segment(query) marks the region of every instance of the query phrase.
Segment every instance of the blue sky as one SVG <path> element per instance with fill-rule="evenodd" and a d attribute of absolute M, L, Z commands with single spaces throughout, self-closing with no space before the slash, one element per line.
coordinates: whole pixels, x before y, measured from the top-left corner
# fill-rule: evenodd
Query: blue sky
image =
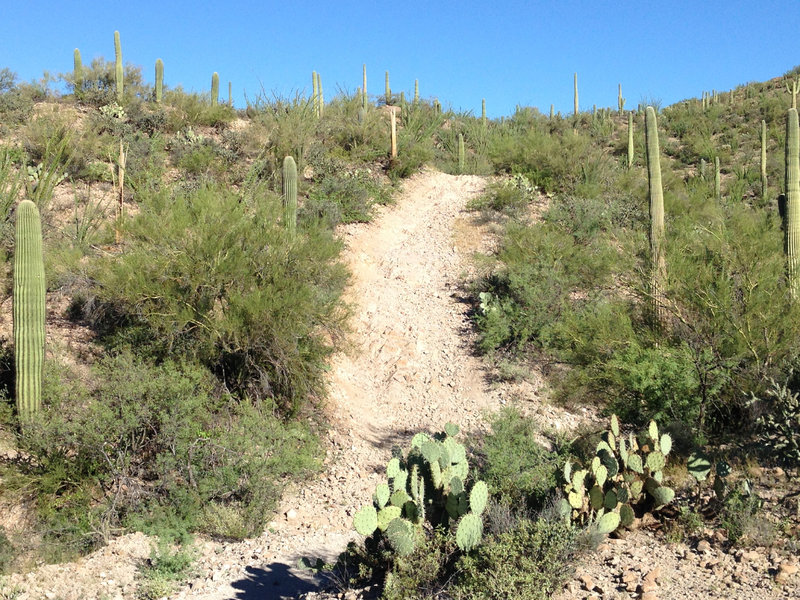
<path fill-rule="evenodd" d="M 202 2 L 137 0 L 5 2 L 0 13 L 0 67 L 10 67 L 23 81 L 41 77 L 44 70 L 56 73 L 71 71 L 73 48 L 80 48 L 85 63 L 100 55 L 113 60 L 113 31 L 120 30 L 124 62 L 141 66 L 146 80 L 153 82 L 155 59 L 163 58 L 166 86 L 206 92 L 213 72 L 219 71 L 222 95 L 227 95 L 227 81 L 233 82 L 235 104 L 240 107 L 262 90 L 286 95 L 298 90 L 310 93 L 312 69 L 321 73 L 326 100 L 340 89 L 352 92 L 361 85 L 361 64 L 367 63 L 370 95 L 383 93 L 385 71 L 389 70 L 393 91 L 411 93 L 416 77 L 422 97 L 438 97 L 443 105 L 480 114 L 481 98 L 486 98 L 490 117 L 511 114 L 517 104 L 572 111 L 573 72 L 578 72 L 581 109 L 616 105 L 617 84 L 621 82 L 628 107 L 635 107 L 641 99 L 660 99 L 664 105 L 713 89 L 726 90 L 742 83 L 779 76 L 800 63 L 800 2 L 793 0 L 618 1 L 566 0 L 554 2 L 494 0 L 361 2 L 259 1 Z"/>

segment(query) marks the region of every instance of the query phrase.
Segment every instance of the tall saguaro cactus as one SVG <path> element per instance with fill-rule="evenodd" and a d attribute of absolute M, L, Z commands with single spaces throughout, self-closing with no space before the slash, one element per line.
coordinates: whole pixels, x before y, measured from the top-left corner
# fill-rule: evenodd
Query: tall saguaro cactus
<path fill-rule="evenodd" d="M 31 200 L 23 200 L 17 208 L 16 234 L 13 281 L 13 329 L 15 356 L 16 383 L 15 388 L 17 412 L 22 420 L 39 411 L 41 400 L 41 387 L 45 339 L 45 282 L 40 217 L 36 206 Z"/>
<path fill-rule="evenodd" d="M 115 68 L 116 94 L 117 102 L 122 103 L 123 98 L 124 84 L 123 80 L 124 76 L 121 46 L 119 31 L 114 31 L 115 57 Z"/>
<path fill-rule="evenodd" d="M 323 90 L 320 73 L 316 73 L 317 90 L 318 96 L 317 112 L 318 118 L 322 116 L 324 109 L 324 99 Z"/>
<path fill-rule="evenodd" d="M 666 277 L 665 249 L 664 244 L 664 212 L 663 193 L 661 181 L 660 153 L 656 115 L 652 106 L 647 106 L 645 113 L 646 156 L 647 162 L 649 194 L 650 229 L 649 235 L 651 260 L 651 277 L 650 292 L 654 325 L 660 328 L 664 321 L 663 283 Z"/>
<path fill-rule="evenodd" d="M 284 218 L 285 226 L 293 239 L 296 234 L 297 208 L 297 166 L 292 156 L 286 156 L 283 163 L 283 196 Z"/>
<path fill-rule="evenodd" d="M 486 103 L 486 102 L 485 98 L 483 98 L 482 101 L 482 109 L 481 120 L 484 130 L 487 126 Z"/>
<path fill-rule="evenodd" d="M 796 79 L 790 82 L 786 81 L 786 87 L 787 91 L 791 96 L 791 108 L 797 108 L 797 103 L 798 83 L 800 83 L 800 79 Z"/>
<path fill-rule="evenodd" d="M 387 70 L 385 73 L 385 101 L 386 105 L 390 105 L 392 98 L 390 84 L 389 73 Z"/>
<path fill-rule="evenodd" d="M 83 82 L 83 72 L 81 55 L 79 49 L 75 47 L 74 52 L 74 60 L 73 83 L 73 91 L 76 95 L 82 90 Z"/>
<path fill-rule="evenodd" d="M 415 79 L 414 96 L 414 103 L 415 105 L 419 103 L 420 98 L 419 97 L 419 84 L 418 79 Z"/>
<path fill-rule="evenodd" d="M 160 58 L 156 60 L 155 67 L 155 102 L 160 104 L 162 100 L 163 94 L 163 81 L 164 67 L 163 62 Z"/>
<path fill-rule="evenodd" d="M 367 70 L 365 62 L 362 66 L 362 76 L 363 80 L 362 93 L 362 105 L 365 110 L 368 104 L 367 81 Z"/>
<path fill-rule="evenodd" d="M 232 108 L 233 106 L 232 87 L 232 83 L 230 80 L 228 83 L 228 107 Z"/>
<path fill-rule="evenodd" d="M 319 114 L 319 95 L 317 74 L 316 71 L 312 71 L 312 104 L 315 115 L 318 116 Z"/>
<path fill-rule="evenodd" d="M 463 174 L 466 170 L 465 159 L 465 147 L 463 134 L 459 133 L 458 138 L 458 168 L 459 174 Z"/>
<path fill-rule="evenodd" d="M 212 73 L 211 88 L 211 102 L 212 106 L 217 106 L 219 98 L 219 76 L 217 72 Z"/>
<path fill-rule="evenodd" d="M 577 117 L 579 113 L 579 109 L 578 86 L 578 81 L 577 74 L 575 71 L 574 76 L 574 115 Z"/>
<path fill-rule="evenodd" d="M 634 127 L 633 112 L 629 110 L 628 115 L 628 135 L 627 158 L 627 165 L 629 169 L 632 168 L 634 159 Z"/>
<path fill-rule="evenodd" d="M 762 201 L 766 201 L 767 195 L 768 182 L 767 179 L 767 128 L 765 120 L 761 120 L 761 148 L 760 163 L 761 185 L 761 193 Z"/>
<path fill-rule="evenodd" d="M 785 199 L 786 203 L 784 227 L 784 247 L 786 255 L 788 277 L 791 296 L 793 300 L 797 300 L 800 283 L 800 230 L 800 134 L 798 130 L 798 112 L 796 108 L 789 108 L 787 116 L 785 158 Z"/>
<path fill-rule="evenodd" d="M 623 98 L 621 88 L 621 84 L 622 83 L 618 84 L 618 105 L 619 115 L 622 116 L 623 112 L 624 105 L 626 100 Z"/>

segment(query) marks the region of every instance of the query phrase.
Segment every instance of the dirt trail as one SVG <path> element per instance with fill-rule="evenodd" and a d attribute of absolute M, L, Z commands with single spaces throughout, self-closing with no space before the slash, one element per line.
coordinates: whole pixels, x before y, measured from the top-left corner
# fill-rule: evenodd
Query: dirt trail
<path fill-rule="evenodd" d="M 463 224 L 465 202 L 484 191 L 484 178 L 427 172 L 408 180 L 396 204 L 382 209 L 373 223 L 345 228 L 346 258 L 354 275 L 346 298 L 354 307 L 352 350 L 335 358 L 330 377 L 330 411 L 332 423 L 325 473 L 317 480 L 286 497 L 276 518 L 262 537 L 225 548 L 229 561 L 211 555 L 199 561 L 205 573 L 179 596 L 211 600 L 254 597 L 270 589 L 274 597 L 292 597 L 312 587 L 294 567 L 300 557 L 332 561 L 356 535 L 352 528 L 352 515 L 372 496 L 394 444 L 405 445 L 418 430 L 438 431 L 450 420 L 468 431 L 484 429 L 483 414 L 504 404 L 507 390 L 489 389 L 480 360 L 472 355 L 466 303 L 460 297 L 459 287 L 470 258 L 456 246 L 479 249 L 479 236 L 454 238 L 457 221 Z"/>

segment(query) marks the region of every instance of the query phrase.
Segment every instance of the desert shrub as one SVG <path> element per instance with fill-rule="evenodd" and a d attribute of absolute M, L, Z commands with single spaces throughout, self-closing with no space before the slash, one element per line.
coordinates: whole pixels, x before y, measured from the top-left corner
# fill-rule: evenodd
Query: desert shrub
<path fill-rule="evenodd" d="M 196 191 L 172 196 L 166 191 L 140 198 L 141 212 L 130 222 L 126 234 L 128 247 L 124 255 L 98 263 L 94 276 L 97 283 L 95 292 L 102 303 L 106 326 L 113 330 L 112 340 L 137 339 L 157 355 L 187 356 L 201 361 L 222 378 L 235 393 L 273 399 L 286 410 L 293 411 L 322 390 L 322 362 L 342 326 L 344 314 L 339 299 L 347 273 L 338 260 L 341 244 L 327 231 L 309 222 L 294 239 L 278 220 L 282 210 L 280 197 L 267 193 L 245 198 L 220 188 L 202 187 Z"/>
<path fill-rule="evenodd" d="M 759 438 L 761 443 L 768 453 L 779 461 L 791 466 L 800 465 L 800 396 L 796 391 L 796 379 L 790 376 L 790 380 L 783 384 L 772 380 L 771 384 L 759 398 L 754 395 L 751 400 L 760 416 L 758 418 Z"/>
<path fill-rule="evenodd" d="M 387 126 L 380 111 L 371 106 L 362 111 L 362 101 L 360 96 L 348 96 L 340 93 L 326 108 L 320 123 L 323 144 L 333 155 L 355 162 L 369 163 L 386 158 L 387 153 Z"/>
<path fill-rule="evenodd" d="M 35 96 L 27 85 L 17 85 L 17 75 L 8 68 L 2 68 L 0 72 L 0 115 L 3 129 L 6 125 L 22 123 L 28 120 L 33 111 Z"/>
<path fill-rule="evenodd" d="M 214 379 L 202 366 L 168 360 L 157 366 L 126 351 L 103 358 L 93 370 L 92 388 L 53 369 L 48 370 L 42 411 L 17 439 L 20 449 L 32 460 L 13 463 L 23 479 L 16 486 L 35 499 L 39 531 L 56 552 L 86 552 L 121 528 L 131 527 L 153 533 L 200 531 L 213 535 L 244 537 L 259 532 L 279 497 L 285 476 L 299 476 L 316 468 L 317 440 L 304 423 L 280 421 L 274 414 L 275 406 L 268 402 L 236 401 L 218 389 Z M 216 510 L 228 510 L 228 525 L 222 530 L 210 516 Z"/>
<path fill-rule="evenodd" d="M 311 190 L 301 212 L 305 218 L 320 218 L 331 228 L 339 223 L 368 222 L 371 218 L 373 204 L 385 204 L 388 200 L 388 194 L 385 188 L 365 171 L 357 170 L 348 172 L 344 170 L 323 177 Z"/>
<path fill-rule="evenodd" d="M 577 548 L 577 532 L 561 518 L 555 515 L 545 514 L 536 520 L 523 519 L 512 529 L 489 539 L 471 554 L 461 557 L 457 566 L 459 575 L 450 592 L 456 599 L 513 599 L 517 598 L 544 599 L 549 598 L 559 590 L 570 573 L 569 563 Z"/>
<path fill-rule="evenodd" d="M 297 93 L 291 98 L 274 97 L 270 100 L 263 94 L 256 98 L 248 109 L 252 115 L 251 120 L 264 130 L 267 137 L 264 155 L 272 164 L 271 172 L 279 172 L 285 156 L 291 156 L 295 159 L 299 173 L 303 173 L 310 150 L 318 143 L 316 136 L 320 122 L 314 112 L 313 101 Z"/>
<path fill-rule="evenodd" d="M 105 106 L 117 100 L 116 92 L 115 61 L 109 61 L 102 57 L 93 59 L 88 67 L 84 64 L 83 73 L 83 81 L 81 87 L 74 90 L 74 96 L 80 103 L 97 107 Z M 137 98 L 148 98 L 150 94 L 150 87 L 143 81 L 141 67 L 130 64 L 125 64 L 124 71 L 123 105 Z M 71 73 L 61 76 L 74 86 Z"/>
<path fill-rule="evenodd" d="M 191 127 L 205 126 L 212 127 L 222 130 L 232 121 L 236 118 L 236 111 L 223 102 L 212 106 L 209 96 L 196 93 L 185 92 L 180 86 L 174 89 L 164 91 L 163 100 L 167 117 L 166 131 L 175 132 Z"/>
<path fill-rule="evenodd" d="M 532 420 L 523 416 L 513 409 L 507 409 L 493 416 L 491 423 L 492 432 L 484 438 L 480 454 L 482 459 L 481 472 L 490 487 L 490 491 L 504 504 L 518 507 L 527 506 L 533 509 L 540 510 L 556 488 L 557 484 L 556 474 L 563 465 L 564 458 L 560 453 L 546 449 L 539 441 L 540 432 Z"/>
<path fill-rule="evenodd" d="M 536 197 L 537 190 L 524 175 L 518 174 L 509 179 L 498 182 L 491 183 L 484 194 L 469 201 L 467 206 L 468 210 L 489 210 L 506 214 L 510 216 L 520 215 Z"/>

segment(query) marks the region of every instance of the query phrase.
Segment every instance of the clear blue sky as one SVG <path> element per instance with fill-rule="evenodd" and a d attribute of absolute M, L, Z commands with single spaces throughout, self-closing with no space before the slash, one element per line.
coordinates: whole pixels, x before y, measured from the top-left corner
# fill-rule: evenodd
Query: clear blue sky
<path fill-rule="evenodd" d="M 422 97 L 438 97 L 443 105 L 480 114 L 481 98 L 485 97 L 490 117 L 512 114 L 516 104 L 535 106 L 548 113 L 551 102 L 562 112 L 572 111 L 573 72 L 578 72 L 581 109 L 616 105 L 617 83 L 621 83 L 629 108 L 645 98 L 661 99 L 663 106 L 711 89 L 725 90 L 742 83 L 779 76 L 800 63 L 800 4 L 799 0 L 605 1 L 601 0 L 519 1 L 499 0 L 426 1 L 406 0 L 386 2 L 234 0 L 214 3 L 161 0 L 108 0 L 1 2 L 0 67 L 9 67 L 24 80 L 39 78 L 44 70 L 56 73 L 72 71 L 73 48 L 80 48 L 85 65 L 99 55 L 113 60 L 113 31 L 120 30 L 124 62 L 142 66 L 146 80 L 153 82 L 155 59 L 165 61 L 165 84 L 196 91 L 207 91 L 213 71 L 219 71 L 222 96 L 227 94 L 227 81 L 232 81 L 236 106 L 263 89 L 285 95 L 297 90 L 310 92 L 312 70 L 320 71 L 327 100 L 339 89 L 354 92 L 361 84 L 361 64 L 367 63 L 370 95 L 383 94 L 385 70 L 389 70 L 393 91 L 411 93 L 417 77 Z"/>

